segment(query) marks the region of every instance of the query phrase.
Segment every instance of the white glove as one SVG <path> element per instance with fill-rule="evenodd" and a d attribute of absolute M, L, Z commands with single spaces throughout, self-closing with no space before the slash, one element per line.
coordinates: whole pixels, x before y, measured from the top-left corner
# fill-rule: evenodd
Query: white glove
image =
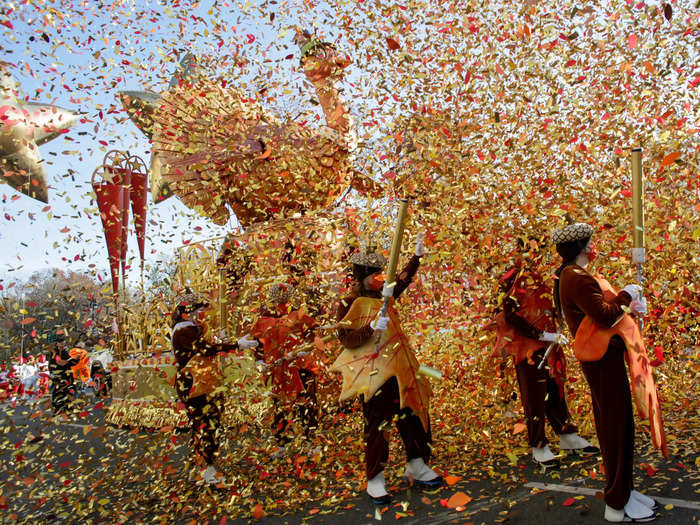
<path fill-rule="evenodd" d="M 641 295 L 642 289 L 640 285 L 634 284 L 629 284 L 624 287 L 622 291 L 627 292 L 631 297 L 632 301 L 641 299 Z"/>
<path fill-rule="evenodd" d="M 246 349 L 255 348 L 260 345 L 257 340 L 251 339 L 249 333 L 237 340 L 237 342 L 239 349 L 246 350 Z"/>
<path fill-rule="evenodd" d="M 647 314 L 647 302 L 646 298 L 642 297 L 641 299 L 635 300 L 630 303 L 630 310 L 634 313 L 638 315 L 643 315 Z"/>
<path fill-rule="evenodd" d="M 563 335 L 559 333 L 555 333 L 549 332 L 544 331 L 539 338 L 540 341 L 545 342 L 558 343 L 556 344 L 564 345 L 568 343 L 568 339 Z"/>
<path fill-rule="evenodd" d="M 389 321 L 389 317 L 377 316 L 370 324 L 371 328 L 375 330 L 381 331 L 385 331 L 388 325 Z"/>
<path fill-rule="evenodd" d="M 414 252 L 415 256 L 416 256 L 420 257 L 424 255 L 425 249 L 424 244 L 425 232 L 419 232 L 416 238 L 416 240 Z"/>

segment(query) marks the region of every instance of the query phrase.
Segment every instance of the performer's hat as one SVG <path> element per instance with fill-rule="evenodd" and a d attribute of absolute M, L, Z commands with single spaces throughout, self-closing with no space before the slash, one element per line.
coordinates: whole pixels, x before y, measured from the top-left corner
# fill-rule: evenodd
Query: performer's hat
<path fill-rule="evenodd" d="M 588 239 L 593 235 L 594 231 L 593 227 L 591 225 L 584 223 L 573 223 L 575 224 L 570 224 L 565 227 L 555 230 L 552 235 L 552 240 L 554 244 L 560 244 L 578 241 Z"/>
<path fill-rule="evenodd" d="M 364 267 L 381 269 L 385 266 L 387 262 L 385 257 L 380 253 L 376 251 L 371 247 L 362 247 L 350 257 L 350 261 L 353 265 L 364 266 Z"/>
<path fill-rule="evenodd" d="M 268 293 L 268 297 L 270 302 L 275 306 L 288 302 L 292 295 L 293 295 L 294 289 L 291 285 L 284 283 L 276 283 L 271 286 Z"/>
<path fill-rule="evenodd" d="M 182 313 L 190 313 L 202 307 L 210 305 L 209 303 L 197 294 L 190 291 L 191 290 L 187 290 L 177 298 L 175 310 L 178 310 Z"/>

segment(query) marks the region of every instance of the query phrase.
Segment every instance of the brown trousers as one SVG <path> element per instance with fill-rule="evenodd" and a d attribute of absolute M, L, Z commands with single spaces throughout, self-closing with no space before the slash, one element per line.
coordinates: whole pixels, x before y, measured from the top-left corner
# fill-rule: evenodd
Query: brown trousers
<path fill-rule="evenodd" d="M 185 401 L 188 416 L 192 430 L 193 447 L 196 454 L 200 457 L 209 465 L 213 464 L 217 454 L 219 446 L 216 435 L 220 426 L 221 408 L 221 401 L 218 397 L 210 398 L 206 395 L 201 395 L 189 399 Z"/>
<path fill-rule="evenodd" d="M 536 369 L 544 355 L 544 348 L 533 354 L 532 358 L 534 365 L 529 364 L 526 359 L 515 365 L 523 408 L 525 413 L 528 436 L 528 443 L 531 447 L 540 448 L 548 444 L 545 432 L 545 416 L 553 430 L 557 435 L 577 432 L 577 427 L 569 421 L 571 417 L 565 399 L 561 394 L 558 385 L 544 366 L 541 370 Z"/>
<path fill-rule="evenodd" d="M 616 335 L 611 341 L 605 354 L 599 361 L 580 363 L 591 391 L 595 424 L 605 471 L 607 484 L 604 493 L 604 499 L 607 505 L 615 509 L 622 509 L 628 500 L 633 486 L 634 438 L 634 421 L 631 394 L 624 357 L 625 349 L 624 342 Z"/>
<path fill-rule="evenodd" d="M 389 445 L 385 433 L 395 416 L 398 416 L 396 425 L 404 444 L 407 460 L 422 458 L 427 462 L 431 454 L 429 443 L 431 442 L 430 430 L 425 430 L 420 419 L 408 408 L 400 409 L 400 398 L 397 379 L 392 376 L 375 394 L 367 403 L 363 402 L 363 410 L 365 422 L 365 457 L 367 480 L 372 479 L 384 468 L 389 456 Z"/>
<path fill-rule="evenodd" d="M 299 393 L 294 403 L 293 410 L 294 414 L 290 414 L 290 408 L 275 400 L 274 414 L 272 428 L 275 437 L 280 444 L 283 445 L 292 441 L 292 437 L 287 434 L 294 417 L 302 426 L 307 439 L 316 429 L 318 425 L 318 417 L 317 386 L 316 375 L 311 371 L 304 369 L 299 369 L 299 373 L 304 389 L 303 391 Z"/>

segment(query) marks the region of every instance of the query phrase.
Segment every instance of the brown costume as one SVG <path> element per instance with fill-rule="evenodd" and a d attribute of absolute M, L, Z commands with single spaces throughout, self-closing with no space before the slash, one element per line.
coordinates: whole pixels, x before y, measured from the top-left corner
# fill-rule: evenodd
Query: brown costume
<path fill-rule="evenodd" d="M 539 274 L 517 265 L 501 278 L 501 289 L 506 295 L 502 302 L 503 310 L 496 320 L 498 334 L 496 349 L 513 355 L 523 407 L 527 421 L 528 443 L 535 448 L 541 448 L 548 444 L 545 432 L 545 417 L 549 420 L 551 427 L 557 435 L 577 432 L 577 427 L 570 422 L 570 416 L 564 395 L 565 359 L 561 346 L 554 347 L 548 357 L 549 370 L 544 367 L 537 369 L 545 353 L 546 343 L 539 341 L 539 337 L 543 331 L 553 332 L 557 329 L 552 318 L 553 306 L 549 290 L 545 287 Z"/>
<path fill-rule="evenodd" d="M 604 494 L 605 503 L 614 509 L 622 509 L 628 501 L 633 486 L 634 430 L 631 393 L 624 361 L 625 346 L 621 338 L 616 336 L 611 339 L 606 352 L 599 361 L 580 362 L 591 391 L 595 424 L 603 460 L 607 482 Z M 624 314 L 622 306 L 628 306 L 631 301 L 630 295 L 623 291 L 609 301 L 605 300 L 602 290 L 596 279 L 578 265 L 570 264 L 563 269 L 559 278 L 559 294 L 562 312 L 571 333 L 575 335 L 585 316 L 589 316 L 599 325 L 609 328 Z"/>
<path fill-rule="evenodd" d="M 383 428 L 396 417 L 396 424 L 405 446 L 407 459 L 422 458 L 427 461 L 431 453 L 429 444 L 431 440 L 429 422 L 424 426 L 419 416 L 407 406 L 401 407 L 401 393 L 397 377 L 393 376 L 383 383 L 369 399 L 363 399 L 363 412 L 365 420 L 365 457 L 367 478 L 371 479 L 381 472 L 388 459 L 389 447 Z M 351 350 L 362 346 L 372 339 L 375 330 L 367 324 L 358 328 L 341 328 L 336 332 L 343 347 Z M 405 268 L 397 277 L 393 295 L 394 299 L 398 298 L 410 284 L 419 267 L 420 261 L 419 256 L 413 256 Z M 338 306 L 337 315 L 338 322 L 343 320 L 355 301 L 362 297 L 381 299 L 381 292 L 363 289 L 342 300 Z"/>
<path fill-rule="evenodd" d="M 219 427 L 221 414 L 221 400 L 220 395 L 212 395 L 206 394 L 190 397 L 193 386 L 193 377 L 185 367 L 193 357 L 212 357 L 221 352 L 230 352 L 238 349 L 237 344 L 216 344 L 208 342 L 203 338 L 207 328 L 201 323 L 190 321 L 183 321 L 174 325 L 172 333 L 172 343 L 178 370 L 176 377 L 176 390 L 181 401 L 185 404 L 193 433 L 193 446 L 197 454 L 209 465 L 213 464 L 218 448 L 216 433 Z"/>

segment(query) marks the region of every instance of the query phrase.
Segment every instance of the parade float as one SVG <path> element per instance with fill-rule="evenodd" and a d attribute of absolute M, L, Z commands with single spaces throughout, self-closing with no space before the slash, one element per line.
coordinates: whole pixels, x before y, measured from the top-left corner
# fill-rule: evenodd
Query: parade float
<path fill-rule="evenodd" d="M 375 189 L 372 181 L 353 170 L 353 153 L 356 143 L 352 121 L 335 85 L 350 61 L 332 46 L 301 32 L 297 37 L 304 73 L 314 88 L 326 118 L 326 125 L 316 129 L 305 122 L 283 121 L 262 107 L 258 100 L 202 72 L 193 56 L 186 56 L 167 91 L 158 95 L 145 91 L 127 91 L 119 95 L 130 118 L 153 142 L 150 175 L 151 193 L 155 204 L 172 195 L 216 224 L 226 224 L 232 213 L 240 226 L 224 238 L 190 243 L 177 250 L 171 293 L 141 306 L 139 315 L 127 316 L 119 313 L 118 360 L 112 363 L 113 393 L 108 422 L 146 427 L 183 426 L 186 419 L 173 390 L 175 367 L 169 343 L 169 311 L 176 295 L 186 289 L 201 293 L 213 306 L 208 321 L 213 333 L 222 338 L 247 332 L 263 309 L 269 287 L 282 281 L 294 284 L 293 304 L 313 311 L 318 320 L 331 322 L 329 307 L 342 282 L 343 271 L 339 264 L 346 247 L 357 243 L 350 232 L 358 227 L 351 214 L 340 212 L 335 207 L 351 188 L 361 191 Z M 225 423 L 261 420 L 270 402 L 269 390 L 262 382 L 251 353 L 220 357 L 228 395 Z M 118 294 L 118 266 L 125 243 L 118 225 L 126 223 L 117 212 L 118 206 L 101 206 L 107 241 L 115 256 L 110 255 L 114 289 Z M 110 183 L 129 189 L 119 175 L 131 170 L 128 158 L 115 168 L 98 169 L 118 175 Z M 323 351 L 330 336 L 318 337 L 317 350 Z M 140 333 L 141 341 L 134 340 L 133 333 Z"/>

